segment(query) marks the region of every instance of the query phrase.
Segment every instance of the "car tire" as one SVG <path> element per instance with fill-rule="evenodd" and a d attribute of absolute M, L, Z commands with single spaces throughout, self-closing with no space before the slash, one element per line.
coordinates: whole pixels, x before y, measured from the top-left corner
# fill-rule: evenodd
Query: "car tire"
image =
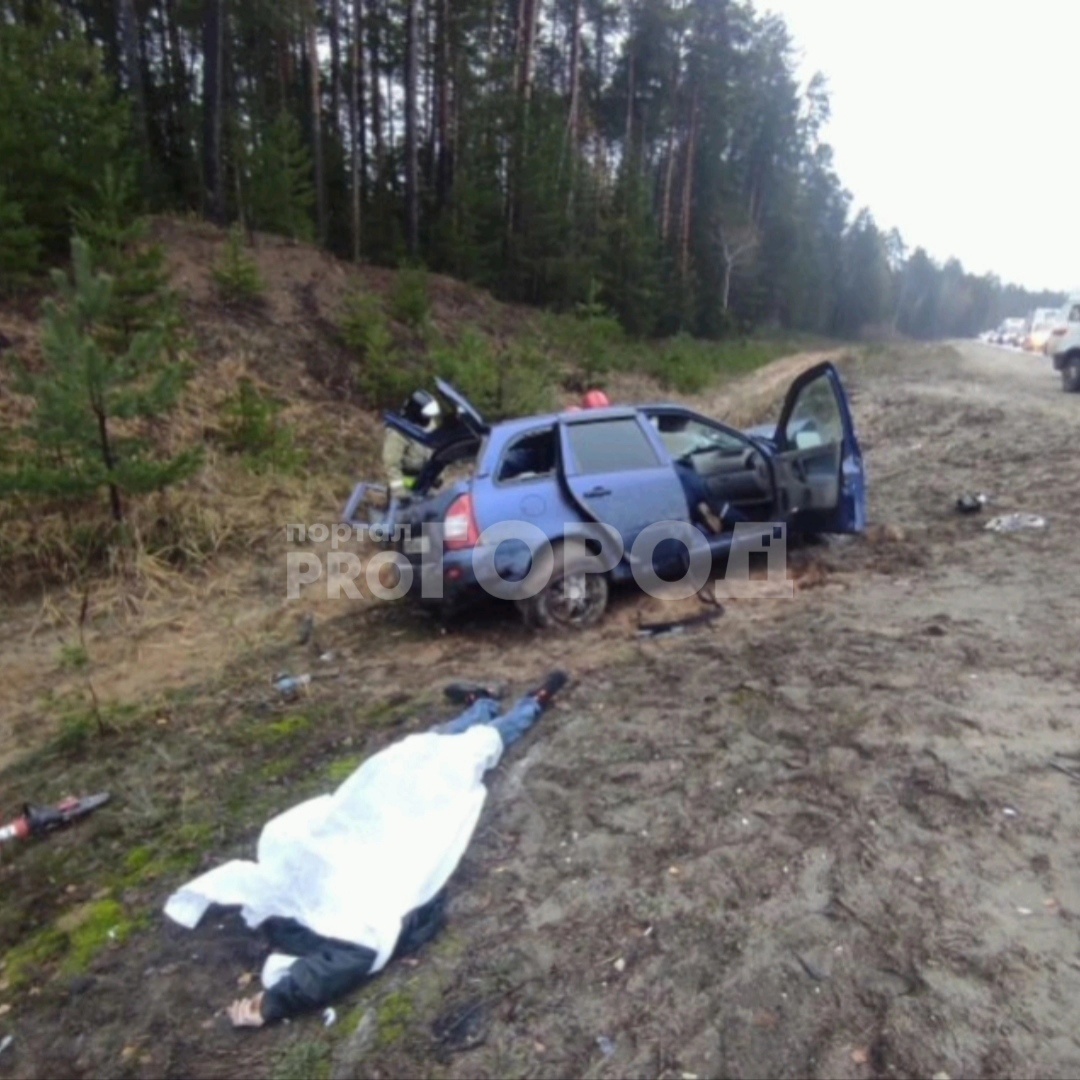
<path fill-rule="evenodd" d="M 1064 368 L 1062 370 L 1062 379 L 1064 391 L 1069 393 L 1080 391 L 1080 355 L 1074 355 L 1067 358 Z"/>
<path fill-rule="evenodd" d="M 608 578 L 603 574 L 586 572 L 584 567 L 589 560 L 568 554 L 564 546 L 556 545 L 553 551 L 552 570 L 545 588 L 533 596 L 516 603 L 526 625 L 533 629 L 546 631 L 561 630 L 580 630 L 596 625 L 602 618 L 606 610 L 609 594 Z M 563 589 L 568 578 L 571 584 L 569 596 Z"/>

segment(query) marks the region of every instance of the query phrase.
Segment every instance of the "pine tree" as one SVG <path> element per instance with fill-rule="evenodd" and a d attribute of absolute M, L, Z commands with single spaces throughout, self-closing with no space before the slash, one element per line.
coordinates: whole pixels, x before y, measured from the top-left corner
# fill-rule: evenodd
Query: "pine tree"
<path fill-rule="evenodd" d="M 285 235 L 298 240 L 312 240 L 315 232 L 312 216 L 316 201 L 310 153 L 305 145 L 300 125 L 289 113 L 282 111 L 268 127 L 252 152 L 248 185 L 248 203 L 251 223 L 254 228 Z"/>
<path fill-rule="evenodd" d="M 202 112 L 203 128 L 202 151 L 203 189 L 207 215 L 213 220 L 224 223 L 226 214 L 226 183 L 224 159 L 225 99 L 225 27 L 227 16 L 224 0 L 206 0 L 202 25 L 203 54 L 202 59 Z"/>
<path fill-rule="evenodd" d="M 86 39 L 77 21 L 52 0 L 24 6 L 35 15 L 22 23 L 8 14 L 12 5 L 0 6 L 0 184 L 6 188 L 8 198 L 22 206 L 25 223 L 38 230 L 45 253 L 56 255 L 64 252 L 69 238 L 71 210 L 92 196 L 93 182 L 101 177 L 106 163 L 122 161 L 128 154 L 125 143 L 130 117 L 126 103 L 118 101 L 114 87 L 104 73 L 102 53 Z"/>
<path fill-rule="evenodd" d="M 0 296 L 11 293 L 28 282 L 38 266 L 40 244 L 38 230 L 25 223 L 22 205 L 8 199 L 4 188 L 0 185 Z"/>
<path fill-rule="evenodd" d="M 234 226 L 229 233 L 223 258 L 213 270 L 213 277 L 223 301 L 233 304 L 253 304 L 260 299 L 265 287 L 254 261 L 244 250 L 245 244 L 243 230 L 238 226 Z"/>
<path fill-rule="evenodd" d="M 659 250 L 659 242 L 654 223 L 649 212 L 641 178 L 634 170 L 627 168 L 620 183 L 612 213 L 605 221 L 600 276 L 603 300 L 618 314 L 621 323 L 632 333 L 646 335 L 652 333 L 656 327 L 661 289 Z"/>
<path fill-rule="evenodd" d="M 486 285 L 503 298 L 570 308 L 599 280 L 604 303 L 633 331 L 718 335 L 761 322 L 857 335 L 863 326 L 884 320 L 926 335 L 971 332 L 1005 314 L 1064 301 L 967 274 L 960 265 L 889 258 L 885 274 L 858 226 L 823 136 L 829 109 L 826 83 L 818 76 L 804 86 L 785 22 L 746 0 L 283 0 L 0 0 L 0 272 L 2 289 L 26 269 L 29 228 L 46 260 L 64 256 L 74 212 L 122 297 L 126 273 L 107 263 L 102 247 L 149 253 L 141 239 L 94 237 L 105 166 L 138 179 L 136 197 L 109 229 L 132 225 L 134 209 L 201 210 L 213 219 L 315 240 L 353 258 L 364 257 L 389 266 L 403 258 Z M 874 264 L 868 290 L 861 267 Z"/>
<path fill-rule="evenodd" d="M 94 269 L 108 274 L 112 282 L 109 309 L 101 321 L 101 332 L 111 337 L 110 345 L 119 351 L 126 351 L 137 333 L 152 330 L 163 332 L 165 345 L 171 349 L 176 346 L 181 326 L 176 296 L 169 288 L 164 248 L 148 241 L 148 222 L 136 215 L 137 194 L 130 170 L 124 172 L 107 165 L 103 179 L 94 185 L 93 201 L 73 213 L 76 233 L 89 245 Z"/>
<path fill-rule="evenodd" d="M 93 270 L 90 248 L 84 239 L 72 240 L 73 277 L 56 270 L 53 277 L 59 296 L 45 304 L 41 341 L 45 360 L 43 370 L 25 373 L 22 389 L 34 398 L 37 407 L 23 433 L 32 449 L 24 460 L 0 474 L 0 494 L 18 494 L 84 501 L 106 491 L 113 521 L 123 523 L 127 498 L 160 490 L 192 474 L 201 460 L 196 450 L 186 450 L 171 456 L 159 454 L 140 430 L 140 421 L 161 417 L 175 405 L 186 375 L 185 366 L 167 356 L 160 327 L 137 332 L 123 352 L 118 350 L 109 335 L 101 333 L 113 306 L 113 282 L 108 275 Z"/>

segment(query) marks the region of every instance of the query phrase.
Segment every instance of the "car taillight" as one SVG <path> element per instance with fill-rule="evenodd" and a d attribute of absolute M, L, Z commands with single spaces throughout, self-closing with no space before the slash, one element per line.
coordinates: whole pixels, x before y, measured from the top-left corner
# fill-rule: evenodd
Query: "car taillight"
<path fill-rule="evenodd" d="M 471 495 L 465 494 L 457 498 L 451 505 L 446 516 L 444 526 L 444 545 L 447 550 L 462 550 L 475 547 L 479 539 L 480 532 L 474 514 Z"/>

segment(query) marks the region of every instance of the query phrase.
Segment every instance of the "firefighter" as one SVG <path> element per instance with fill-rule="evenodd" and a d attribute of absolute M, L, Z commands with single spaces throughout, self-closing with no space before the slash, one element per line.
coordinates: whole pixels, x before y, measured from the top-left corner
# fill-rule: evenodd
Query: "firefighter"
<path fill-rule="evenodd" d="M 417 477 L 431 455 L 431 450 L 388 424 L 384 440 L 382 460 L 392 498 L 400 498 L 413 488 Z M 441 414 L 439 404 L 431 394 L 423 390 L 417 390 L 409 397 L 400 410 L 400 415 L 414 425 L 426 432 L 433 431 L 438 424 Z"/>

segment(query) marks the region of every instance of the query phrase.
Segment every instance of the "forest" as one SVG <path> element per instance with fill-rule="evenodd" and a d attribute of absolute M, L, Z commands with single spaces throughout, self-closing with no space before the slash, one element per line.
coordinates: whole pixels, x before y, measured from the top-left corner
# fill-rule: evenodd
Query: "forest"
<path fill-rule="evenodd" d="M 497 297 L 561 310 L 609 312 L 633 335 L 718 337 L 772 327 L 845 338 L 903 335 L 924 339 L 974 334 L 1008 316 L 1064 301 L 967 273 L 958 261 L 937 262 L 852 204 L 823 135 L 831 109 L 825 76 L 800 83 L 794 42 L 783 21 L 742 0 L 69 0 L 0 0 L 0 291 L 12 294 L 67 256 L 78 224 L 155 213 L 189 214 L 316 243 L 345 258 L 388 266 L 421 265 L 491 290 Z"/>

